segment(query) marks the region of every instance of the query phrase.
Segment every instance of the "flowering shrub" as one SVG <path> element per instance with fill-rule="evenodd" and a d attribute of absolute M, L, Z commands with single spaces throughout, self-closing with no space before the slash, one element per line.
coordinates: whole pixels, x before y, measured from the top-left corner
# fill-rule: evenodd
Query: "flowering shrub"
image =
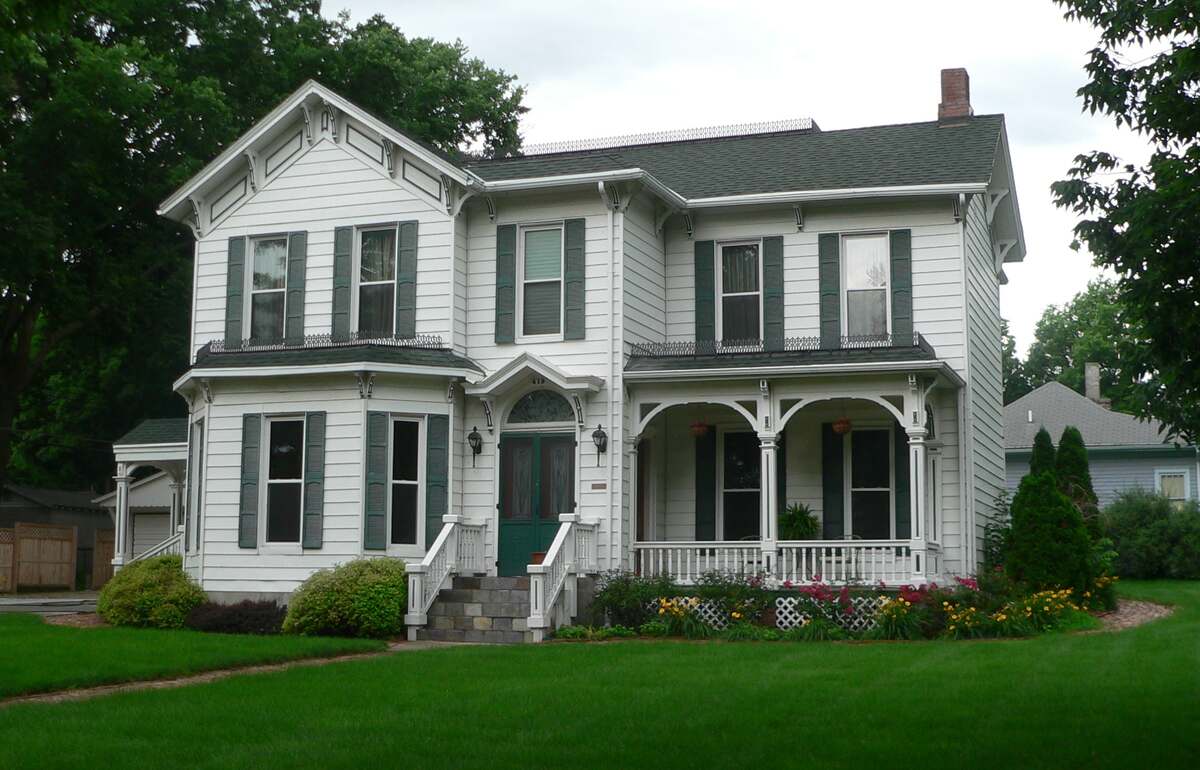
<path fill-rule="evenodd" d="M 922 637 L 922 627 L 919 604 L 915 610 L 913 601 L 903 596 L 898 596 L 881 605 L 875 615 L 875 626 L 870 635 L 876 638 L 887 639 L 918 639 Z"/>
<path fill-rule="evenodd" d="M 667 623 L 659 620 L 652 620 L 642 624 L 638 629 L 638 633 L 643 636 L 656 637 L 667 637 L 670 633 L 670 629 Z"/>
<path fill-rule="evenodd" d="M 1050 630 L 1059 627 L 1067 616 L 1078 612 L 1082 609 L 1073 599 L 1073 588 L 1043 590 L 1014 600 L 1006 606 L 1006 613 L 1014 618 L 1023 620 L 1035 632 Z"/>
<path fill-rule="evenodd" d="M 948 637 L 957 639 L 974 638 L 991 635 L 995 635 L 992 620 L 987 613 L 981 611 L 975 606 L 964 606 L 945 601 L 943 607 L 947 621 L 943 634 Z"/>
<path fill-rule="evenodd" d="M 712 636 L 716 631 L 699 616 L 697 611 L 701 601 L 698 597 L 687 597 L 673 598 L 659 597 L 657 614 L 666 624 L 669 630 L 669 635 L 694 639 Z"/>

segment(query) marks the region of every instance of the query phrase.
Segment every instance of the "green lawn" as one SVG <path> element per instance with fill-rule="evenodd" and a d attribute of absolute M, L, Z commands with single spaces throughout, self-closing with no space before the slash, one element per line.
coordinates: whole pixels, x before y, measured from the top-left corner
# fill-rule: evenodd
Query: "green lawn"
<path fill-rule="evenodd" d="M 1200 583 L 1124 585 L 1125 593 L 1180 604 L 1173 618 L 1119 634 L 1053 635 L 1022 641 L 849 644 L 628 642 L 440 649 L 280 673 L 233 678 L 189 688 L 124 694 L 85 702 L 18 706 L 0 712 L 0 767 L 76 767 L 117 758 L 146 767 L 490 768 L 517 767 L 623 768 L 628 767 L 1015 767 L 1197 767 L 1200 754 Z"/>
<path fill-rule="evenodd" d="M 0 697 L 93 685 L 188 674 L 227 667 L 283 661 L 299 658 L 382 649 L 382 643 L 362 640 L 276 636 L 272 637 L 118 628 L 83 629 L 48 625 L 37 615 L 0 613 Z"/>

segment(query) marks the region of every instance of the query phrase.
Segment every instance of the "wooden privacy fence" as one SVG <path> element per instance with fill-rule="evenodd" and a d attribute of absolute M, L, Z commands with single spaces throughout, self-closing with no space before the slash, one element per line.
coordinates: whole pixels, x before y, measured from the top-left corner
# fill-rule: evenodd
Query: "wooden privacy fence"
<path fill-rule="evenodd" d="M 114 530 L 96 530 L 93 553 L 91 589 L 97 590 L 104 586 L 113 574 L 113 567 L 111 562 L 114 555 L 115 535 Z"/>
<path fill-rule="evenodd" d="M 15 591 L 14 577 L 13 570 L 15 545 L 15 533 L 13 528 L 0 528 L 0 593 Z"/>
<path fill-rule="evenodd" d="M 16 588 L 58 588 L 73 589 L 75 585 L 77 543 L 77 528 L 73 526 L 42 524 L 27 524 L 18 522 L 14 526 L 14 552 L 12 562 L 13 581 Z"/>

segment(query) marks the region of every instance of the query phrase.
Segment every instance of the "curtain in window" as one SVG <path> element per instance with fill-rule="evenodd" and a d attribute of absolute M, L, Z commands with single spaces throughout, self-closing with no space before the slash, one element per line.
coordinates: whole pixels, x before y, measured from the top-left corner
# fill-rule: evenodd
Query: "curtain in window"
<path fill-rule="evenodd" d="M 889 242 L 886 234 L 846 238 L 845 244 L 846 301 L 847 309 L 847 334 L 851 336 L 873 335 L 886 335 L 888 331 L 887 316 L 887 291 L 889 276 Z"/>
<path fill-rule="evenodd" d="M 523 312 L 522 333 L 527 335 L 554 334 L 560 332 L 562 294 L 561 285 L 562 257 L 562 240 L 561 229 L 547 230 L 533 230 L 524 232 L 523 277 L 524 282 L 522 302 Z"/>
<path fill-rule="evenodd" d="M 760 314 L 759 271 L 759 248 L 757 244 L 725 246 L 721 247 L 722 293 L 722 341 L 750 341 L 760 339 L 759 318 Z"/>

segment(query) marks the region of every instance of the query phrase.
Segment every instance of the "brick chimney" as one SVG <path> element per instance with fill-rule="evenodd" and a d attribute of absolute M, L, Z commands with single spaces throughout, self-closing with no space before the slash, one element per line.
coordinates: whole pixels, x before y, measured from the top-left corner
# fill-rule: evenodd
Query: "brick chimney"
<path fill-rule="evenodd" d="M 1095 362 L 1085 362 L 1085 396 L 1090 400 L 1106 408 L 1111 408 L 1111 400 L 1101 397 L 1100 374 L 1100 365 Z"/>
<path fill-rule="evenodd" d="M 938 108 L 938 122 L 944 124 L 952 124 L 959 123 L 974 114 L 970 102 L 970 92 L 969 77 L 966 68 L 941 69 L 941 102 Z"/>

